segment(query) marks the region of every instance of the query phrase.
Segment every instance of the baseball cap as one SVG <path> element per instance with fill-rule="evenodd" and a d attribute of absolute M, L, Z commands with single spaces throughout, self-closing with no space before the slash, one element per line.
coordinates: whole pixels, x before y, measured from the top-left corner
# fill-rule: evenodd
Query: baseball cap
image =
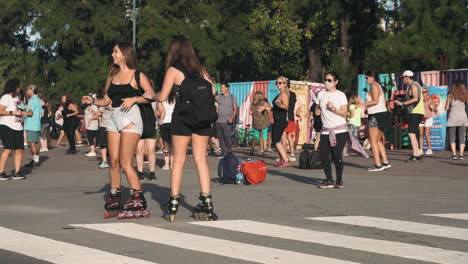
<path fill-rule="evenodd" d="M 37 89 L 37 86 L 33 84 L 31 84 L 27 86 L 27 89 L 33 89 L 33 90 Z"/>
<path fill-rule="evenodd" d="M 404 71 L 402 75 L 399 76 L 401 77 L 413 77 L 414 75 L 415 74 L 411 71 L 409 70 L 405 70 L 407 71 Z"/>

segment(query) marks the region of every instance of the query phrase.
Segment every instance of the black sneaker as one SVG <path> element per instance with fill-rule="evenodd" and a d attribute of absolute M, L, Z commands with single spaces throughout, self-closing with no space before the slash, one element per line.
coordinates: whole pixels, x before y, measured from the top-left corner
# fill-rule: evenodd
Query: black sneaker
<path fill-rule="evenodd" d="M 318 188 L 334 188 L 334 182 L 333 180 L 331 181 L 324 180 L 322 183 L 317 185 Z"/>
<path fill-rule="evenodd" d="M 458 160 L 458 157 L 456 155 L 452 155 L 449 159 L 450 160 Z"/>
<path fill-rule="evenodd" d="M 39 167 L 39 163 L 34 161 L 35 160 L 31 160 L 30 163 L 26 164 L 25 167 L 30 168 L 37 168 Z"/>
<path fill-rule="evenodd" d="M 406 162 L 416 162 L 417 161 L 417 157 L 416 157 L 412 155 L 410 157 Z"/>
<path fill-rule="evenodd" d="M 140 181 L 144 181 L 144 173 L 139 171 L 137 172 L 138 176 L 138 177 Z"/>
<path fill-rule="evenodd" d="M 70 155 L 71 154 L 75 154 L 78 152 L 75 150 L 68 150 L 68 152 L 67 150 L 65 154 Z"/>
<path fill-rule="evenodd" d="M 13 173 L 11 178 L 15 180 L 19 180 L 26 179 L 26 177 L 18 172 L 14 172 L 16 173 Z"/>
<path fill-rule="evenodd" d="M 415 157 L 417 162 L 423 162 L 423 156 L 418 156 L 416 157 Z"/>
<path fill-rule="evenodd" d="M 150 181 L 156 181 L 156 177 L 154 172 L 150 172 L 148 177 Z"/>
<path fill-rule="evenodd" d="M 1 174 L 0 172 L 0 181 L 4 181 L 12 179 L 4 173 L 3 171 Z"/>
<path fill-rule="evenodd" d="M 384 169 L 384 167 L 383 166 L 379 166 L 375 165 L 367 170 L 370 172 L 374 172 L 383 171 Z"/>
<path fill-rule="evenodd" d="M 391 168 L 392 166 L 390 162 L 386 163 L 382 163 L 382 166 L 384 170 Z"/>
<path fill-rule="evenodd" d="M 344 187 L 344 185 L 343 180 L 337 180 L 334 186 L 335 189 L 343 189 Z"/>
<path fill-rule="evenodd" d="M 464 160 L 464 156 L 462 155 L 461 155 L 457 158 L 460 160 Z"/>

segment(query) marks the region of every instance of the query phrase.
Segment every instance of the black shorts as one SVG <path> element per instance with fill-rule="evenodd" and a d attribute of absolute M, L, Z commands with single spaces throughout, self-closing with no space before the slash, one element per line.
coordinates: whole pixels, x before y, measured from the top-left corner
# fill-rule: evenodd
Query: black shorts
<path fill-rule="evenodd" d="M 215 138 L 217 138 L 217 132 L 216 123 L 214 123 L 211 127 L 210 131 L 210 135 L 208 136 Z"/>
<path fill-rule="evenodd" d="M 272 128 L 272 144 L 275 145 L 280 142 L 284 131 L 288 125 L 288 121 L 284 120 L 285 121 L 281 121 L 275 120 L 275 121 Z"/>
<path fill-rule="evenodd" d="M 408 133 L 412 133 L 414 134 L 418 133 L 419 129 L 419 125 L 421 122 L 423 118 L 423 114 L 412 114 L 409 116 L 408 125 Z"/>
<path fill-rule="evenodd" d="M 195 134 L 203 136 L 209 136 L 210 134 L 211 125 L 206 126 L 202 127 L 193 127 L 189 126 L 182 121 L 181 119 L 174 115 L 170 126 L 170 130 L 171 136 L 173 135 L 186 136 L 190 136 L 193 134 Z"/>
<path fill-rule="evenodd" d="M 0 138 L 2 141 L 4 148 L 4 149 L 15 150 L 20 149 L 24 149 L 24 141 L 23 130 L 15 130 L 5 125 L 0 125 Z"/>
<path fill-rule="evenodd" d="M 101 127 L 99 130 L 98 143 L 97 143 L 101 149 L 103 149 L 107 148 L 107 129 L 105 127 Z"/>
<path fill-rule="evenodd" d="M 94 145 L 96 144 L 95 140 L 98 136 L 99 135 L 99 131 L 97 130 L 86 130 L 86 135 L 89 145 Z"/>
<path fill-rule="evenodd" d="M 391 121 L 390 117 L 389 112 L 385 111 L 386 112 L 381 112 L 373 114 L 369 114 L 368 117 L 368 126 L 371 127 L 375 127 L 379 129 L 380 131 L 384 131 L 390 128 L 391 126 Z"/>
<path fill-rule="evenodd" d="M 64 130 L 64 129 L 62 125 L 56 124 L 56 127 L 58 131 L 60 131 Z"/>
<path fill-rule="evenodd" d="M 160 134 L 163 141 L 169 144 L 171 144 L 171 123 L 164 123 L 159 127 L 160 129 Z"/>

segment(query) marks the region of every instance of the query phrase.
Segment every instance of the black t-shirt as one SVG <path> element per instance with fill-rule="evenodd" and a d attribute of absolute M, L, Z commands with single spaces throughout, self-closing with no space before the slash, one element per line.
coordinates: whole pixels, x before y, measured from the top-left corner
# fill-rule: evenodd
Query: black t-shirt
<path fill-rule="evenodd" d="M 43 116 L 41 118 L 41 124 L 48 124 L 50 119 L 49 114 L 48 108 L 44 105 L 42 107 L 43 112 Z"/>
<path fill-rule="evenodd" d="M 296 94 L 293 92 L 289 92 L 289 98 L 288 115 L 288 121 L 295 121 L 295 115 L 294 111 L 297 99 L 296 98 Z"/>

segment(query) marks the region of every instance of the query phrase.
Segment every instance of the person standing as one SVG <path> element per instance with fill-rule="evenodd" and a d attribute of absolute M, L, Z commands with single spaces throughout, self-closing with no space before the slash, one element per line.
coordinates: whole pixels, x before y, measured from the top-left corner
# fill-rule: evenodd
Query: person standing
<path fill-rule="evenodd" d="M 105 107 L 99 107 L 100 119 L 99 125 L 100 123 L 98 142 L 99 142 L 101 157 L 101 161 L 98 166 L 100 167 L 98 168 L 109 168 L 108 158 L 107 143 L 107 128 L 110 117 L 112 113 L 112 107 L 109 105 Z M 99 100 L 103 98 L 102 94 L 99 98 Z"/>
<path fill-rule="evenodd" d="M 349 128 L 352 132 L 353 136 L 357 139 L 359 139 L 359 130 L 361 126 L 361 120 L 362 108 L 359 104 L 359 99 L 358 95 L 354 94 L 350 96 L 349 103 L 349 107 L 347 119 L 348 119 L 348 126 Z"/>
<path fill-rule="evenodd" d="M 296 108 L 297 98 L 295 93 L 291 91 L 289 91 L 289 100 L 287 116 L 288 122 L 288 126 L 285 128 L 283 138 L 283 142 L 286 149 L 288 145 L 289 147 L 289 157 L 288 157 L 290 161 L 296 161 L 295 154 L 296 145 L 295 142 L 295 136 L 298 125 L 295 119 L 296 118 L 296 114 L 299 113 Z"/>
<path fill-rule="evenodd" d="M 408 135 L 409 135 L 413 151 L 413 153 L 408 160 L 410 162 L 422 162 L 423 158 L 420 152 L 419 141 L 416 135 L 419 129 L 419 125 L 423 119 L 424 113 L 424 102 L 422 99 L 423 97 L 422 88 L 420 84 L 414 80 L 414 74 L 411 70 L 407 70 L 399 77 L 403 77 L 403 81 L 408 87 L 407 93 L 408 93 L 411 99 L 405 102 L 401 102 L 398 100 L 393 101 L 398 105 L 413 105 L 414 107 L 409 117 L 408 130 Z"/>
<path fill-rule="evenodd" d="M 366 81 L 371 87 L 366 97 L 366 102 L 358 105 L 361 107 L 367 107 L 368 119 L 369 138 L 372 148 L 375 163 L 368 171 L 376 172 L 391 168 L 391 164 L 388 160 L 383 138 L 384 138 L 384 132 L 386 129 L 391 127 L 391 122 L 383 89 L 379 82 L 379 74 L 374 70 L 369 70 L 365 72 L 366 77 Z"/>
<path fill-rule="evenodd" d="M 10 180 L 10 176 L 7 176 L 4 171 L 5 169 L 6 163 L 12 151 L 14 151 L 14 172 L 11 178 L 14 179 L 25 179 L 24 175 L 20 174 L 20 168 L 22 160 L 24 147 L 23 128 L 21 117 L 26 117 L 29 113 L 17 109 L 21 102 L 17 96 L 19 93 L 20 87 L 20 83 L 18 79 L 9 79 L 4 86 L 4 91 L 2 96 L 0 99 L 0 138 L 3 144 L 3 150 L 0 156 L 0 180 Z"/>
<path fill-rule="evenodd" d="M 467 88 L 464 83 L 460 80 L 456 80 L 451 86 L 449 91 L 450 93 L 448 96 L 446 105 L 445 106 L 445 110 L 450 112 L 449 113 L 447 124 L 449 135 L 450 146 L 452 153 L 450 160 L 464 160 L 464 156 L 466 129 L 468 126 L 468 119 L 466 109 L 466 105 L 468 102 L 468 93 Z M 459 149 L 459 156 L 456 155 L 456 133 L 458 133 Z"/>
<path fill-rule="evenodd" d="M 63 108 L 63 104 L 60 104 L 57 109 L 54 116 L 56 126 L 59 132 L 59 136 L 56 145 L 58 147 L 63 147 L 64 145 L 60 143 L 65 135 L 64 129 L 63 127 L 64 123 L 64 119 L 62 114 Z"/>
<path fill-rule="evenodd" d="M 116 215 L 120 218 L 148 217 L 147 204 L 143 194 L 143 190 L 136 171 L 132 166 L 133 158 L 135 154 L 137 145 L 143 133 L 144 126 L 138 103 L 145 104 L 150 102 L 141 95 L 144 92 L 151 99 L 154 95 L 154 90 L 148 77 L 143 73 L 138 70 L 138 63 L 135 51 L 132 44 L 128 43 L 118 43 L 113 48 L 112 55 L 113 63 L 107 77 L 104 95 L 103 99 L 95 99 L 90 96 L 85 97 L 92 102 L 95 106 L 105 107 L 112 103 L 112 112 L 107 127 L 108 145 L 108 149 L 110 157 L 110 170 L 109 168 L 110 188 L 109 193 L 111 198 L 106 201 L 105 208 L 105 218 L 117 216 L 113 213 L 121 208 L 121 170 L 124 171 L 130 186 L 130 199 L 122 206 L 122 210 Z M 139 90 L 140 86 L 143 91 Z"/>
<path fill-rule="evenodd" d="M 42 107 L 41 125 L 40 138 L 40 152 L 45 152 L 49 151 L 48 148 L 48 139 L 50 131 L 50 119 L 51 115 L 50 104 L 48 100 L 44 98 L 41 99 Z"/>
<path fill-rule="evenodd" d="M 320 188 L 336 188 L 341 189 L 344 185 L 342 178 L 344 167 L 342 155 L 344 147 L 349 138 L 348 128 L 346 119 L 348 110 L 348 104 L 346 96 L 343 92 L 337 90 L 336 86 L 339 82 L 339 76 L 334 72 L 328 72 L 325 76 L 326 91 L 322 91 L 317 98 L 317 108 L 321 110 L 321 116 L 323 124 L 321 135 L 319 151 L 323 168 L 326 178 L 322 183 L 317 186 Z M 333 182 L 330 156 L 333 155 L 336 172 L 336 182 Z"/>
<path fill-rule="evenodd" d="M 184 98 L 195 89 L 203 89 L 203 93 L 212 93 L 213 98 L 207 97 L 207 103 L 213 103 L 213 109 L 215 101 L 214 98 L 215 90 L 208 73 L 201 64 L 193 48 L 191 41 L 184 36 L 179 35 L 173 37 L 169 45 L 168 52 L 166 59 L 166 71 L 164 81 L 161 92 L 154 97 L 157 101 L 162 102 L 166 101 L 172 89 L 176 89 L 177 98 L 170 128 L 170 132 L 172 136 L 172 148 L 174 157 L 173 166 L 171 172 L 171 190 L 164 217 L 168 222 L 174 222 L 180 202 L 180 190 L 181 182 L 186 156 L 188 144 L 192 141 L 192 150 L 198 174 L 200 186 L 199 204 L 194 207 L 194 217 L 198 220 L 217 220 L 217 216 L 214 212 L 211 190 L 211 179 L 207 159 L 207 147 L 211 124 L 203 124 L 195 125 L 191 124 L 182 108 L 188 105 L 180 100 Z M 198 87 L 182 86 L 189 77 L 196 78 L 201 85 Z M 224 91 L 228 89 L 225 86 Z M 229 117 L 226 114 L 224 118 Z M 234 113 L 230 116 L 233 117 Z"/>
<path fill-rule="evenodd" d="M 42 105 L 41 101 L 38 96 L 38 90 L 35 85 L 29 85 L 26 90 L 26 96 L 29 98 L 28 101 L 27 111 L 29 112 L 28 115 L 24 121 L 24 128 L 27 134 L 27 140 L 30 146 L 32 158 L 31 162 L 24 166 L 26 167 L 35 168 L 39 167 L 39 146 L 38 144 L 40 135 L 41 127 Z"/>
<path fill-rule="evenodd" d="M 221 149 L 221 153 L 220 157 L 232 152 L 232 142 L 231 138 L 233 121 L 234 121 L 237 114 L 238 108 L 237 100 L 235 96 L 229 92 L 229 83 L 225 82 L 221 84 L 221 95 L 217 96 L 218 110 L 218 119 L 216 123 L 217 134 Z"/>
<path fill-rule="evenodd" d="M 86 130 L 86 135 L 88 142 L 90 146 L 90 151 L 85 155 L 88 157 L 96 157 L 96 151 L 95 151 L 97 143 L 97 139 L 99 135 L 99 119 L 100 115 L 101 115 L 97 106 L 91 104 L 91 101 L 87 100 L 88 99 L 83 98 L 82 103 L 84 107 L 84 119 Z"/>
<path fill-rule="evenodd" d="M 79 112 L 76 104 L 74 104 L 70 94 L 62 95 L 62 102 L 64 106 L 62 113 L 64 120 L 64 128 L 67 138 L 69 145 L 69 150 L 65 154 L 76 154 L 75 131 L 79 120 L 77 116 Z"/>
<path fill-rule="evenodd" d="M 162 124 L 160 127 L 161 137 L 163 141 L 164 145 L 163 155 L 164 159 L 164 165 L 162 170 L 168 170 L 172 168 L 173 162 L 171 132 L 170 128 L 174 111 L 176 100 L 174 89 L 172 89 L 167 99 L 163 102 L 164 112 L 165 112 Z"/>
<path fill-rule="evenodd" d="M 427 149 L 425 155 L 433 155 L 432 148 L 432 144 L 430 136 L 430 131 L 433 125 L 433 118 L 438 111 L 436 103 L 429 96 L 429 91 L 427 88 L 423 88 L 423 94 L 425 114 L 422 122 L 419 126 L 419 133 L 420 137 L 419 139 L 420 153 L 423 154 L 422 146 L 423 148 L 424 138 L 426 138 L 427 145 Z"/>
<path fill-rule="evenodd" d="M 272 129 L 272 143 L 277 149 L 279 156 L 274 166 L 277 167 L 286 167 L 291 166 L 291 162 L 287 154 L 287 151 L 282 141 L 284 131 L 288 125 L 288 121 L 287 116 L 289 104 L 288 79 L 285 77 L 281 76 L 276 79 L 276 85 L 280 92 L 273 100 L 273 109 L 272 107 L 273 117 L 274 121 Z"/>
<path fill-rule="evenodd" d="M 250 110 L 250 114 L 252 117 L 252 125 L 254 136 L 254 143 L 252 144 L 252 148 L 250 152 L 250 156 L 254 154 L 257 139 L 260 142 L 260 150 L 263 155 L 267 154 L 268 148 L 268 128 L 270 124 L 269 112 L 272 110 L 271 106 L 266 102 L 263 94 L 261 91 L 257 91 L 254 95 L 254 99 Z"/>

